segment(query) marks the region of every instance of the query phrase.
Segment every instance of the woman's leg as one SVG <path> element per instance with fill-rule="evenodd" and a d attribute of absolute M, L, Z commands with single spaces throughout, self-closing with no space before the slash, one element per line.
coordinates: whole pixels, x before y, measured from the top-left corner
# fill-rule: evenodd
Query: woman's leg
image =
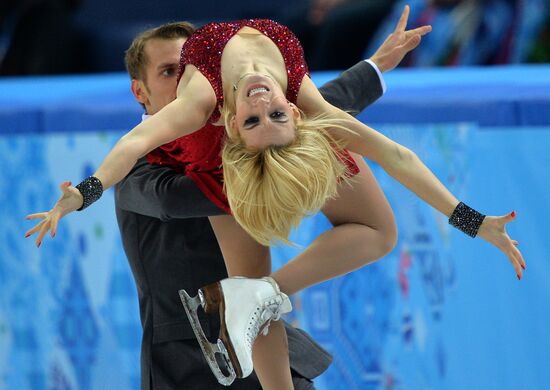
<path fill-rule="evenodd" d="M 338 197 L 329 201 L 322 210 L 334 227 L 321 235 L 302 253 L 271 275 L 277 282 L 284 293 L 290 295 L 307 287 L 349 272 L 367 264 L 382 257 L 392 250 L 396 242 L 397 232 L 393 213 L 371 170 L 360 156 L 354 154 L 353 156 L 360 169 L 360 173 L 354 177 L 351 184 L 342 183 L 339 188 Z"/>
<path fill-rule="evenodd" d="M 232 217 L 228 216 L 210 217 L 211 223 L 221 249 L 229 276 L 244 276 L 252 278 L 267 276 L 271 273 L 271 261 L 269 248 L 259 244 L 248 235 L 236 222 Z M 253 345 L 253 359 L 254 369 L 264 390 L 278 390 L 293 389 L 289 360 L 288 343 L 285 329 L 282 321 L 272 321 L 269 327 L 269 333 L 265 336 L 259 335 Z"/>
<path fill-rule="evenodd" d="M 278 283 L 281 290 L 289 295 L 306 287 L 354 270 L 387 254 L 395 244 L 397 235 L 394 217 L 389 205 L 370 169 L 360 156 L 353 155 L 361 171 L 350 184 L 343 183 L 339 189 L 339 196 L 328 202 L 323 211 L 334 227 L 320 236 L 301 254 L 271 275 Z M 233 276 L 237 275 L 258 278 L 269 274 L 271 265 L 268 248 L 259 245 L 229 216 L 211 217 L 211 222 L 225 259 L 229 275 Z M 259 336 L 256 340 L 253 352 L 255 369 L 264 389 L 281 389 L 292 388 L 291 376 L 289 367 L 286 334 L 278 322 L 274 322 L 268 336 Z"/>

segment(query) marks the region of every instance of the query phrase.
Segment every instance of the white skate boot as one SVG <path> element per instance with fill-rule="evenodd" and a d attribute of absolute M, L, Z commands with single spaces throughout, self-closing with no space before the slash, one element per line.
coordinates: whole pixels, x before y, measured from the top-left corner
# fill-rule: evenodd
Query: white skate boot
<path fill-rule="evenodd" d="M 192 327 L 210 367 L 220 384 L 228 386 L 234 381 L 235 377 L 243 378 L 249 376 L 253 369 L 252 356 L 252 346 L 259 333 L 267 334 L 270 321 L 279 319 L 281 314 L 290 312 L 292 308 L 288 297 L 280 291 L 276 283 L 272 278 L 252 279 L 240 277 L 232 277 L 201 288 L 197 296 L 192 298 L 183 290 L 179 291 L 181 299 Z M 217 344 L 210 343 L 206 338 L 199 322 L 196 311 L 200 304 L 208 315 L 219 311 L 221 325 L 219 338 Z M 229 374 L 225 375 L 220 368 L 215 356 L 218 352 L 224 357 Z"/>

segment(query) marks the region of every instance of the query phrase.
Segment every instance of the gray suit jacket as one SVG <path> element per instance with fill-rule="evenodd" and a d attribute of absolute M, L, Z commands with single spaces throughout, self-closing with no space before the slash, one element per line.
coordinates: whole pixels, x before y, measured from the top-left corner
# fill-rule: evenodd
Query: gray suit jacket
<path fill-rule="evenodd" d="M 148 389 L 152 363 L 151 350 L 153 344 L 194 338 L 177 293 L 181 288 L 193 293 L 205 285 L 222 279 L 227 276 L 221 253 L 207 218 L 210 215 L 218 215 L 223 212 L 206 198 L 190 179 L 165 167 L 149 165 L 142 158 L 128 176 L 115 187 L 115 201 L 117 218 L 125 251 L 137 285 L 143 331 L 141 362 L 142 368 L 142 389 Z M 363 61 L 346 71 L 337 79 L 330 82 L 320 89 L 325 99 L 334 105 L 350 112 L 359 112 L 382 95 L 382 89 L 378 76 L 370 64 Z M 294 371 L 307 378 L 314 378 L 324 371 L 331 362 L 331 356 L 303 332 L 287 326 L 291 365 Z M 200 316 L 207 337 L 216 337 L 220 321 L 214 316 Z"/>

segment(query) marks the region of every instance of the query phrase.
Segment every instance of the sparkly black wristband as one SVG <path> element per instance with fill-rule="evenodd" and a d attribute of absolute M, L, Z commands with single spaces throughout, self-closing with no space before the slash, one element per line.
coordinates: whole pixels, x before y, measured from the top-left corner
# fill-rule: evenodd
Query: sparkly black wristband
<path fill-rule="evenodd" d="M 471 237 L 476 237 L 479 229 L 485 217 L 486 216 L 471 208 L 462 202 L 460 202 L 456 207 L 452 214 L 449 218 L 449 224 L 460 230 Z"/>
<path fill-rule="evenodd" d="M 79 190 L 83 197 L 83 203 L 81 207 L 76 211 L 81 211 L 96 201 L 102 196 L 103 190 L 103 186 L 100 180 L 94 176 L 90 176 L 77 185 L 76 188 Z"/>

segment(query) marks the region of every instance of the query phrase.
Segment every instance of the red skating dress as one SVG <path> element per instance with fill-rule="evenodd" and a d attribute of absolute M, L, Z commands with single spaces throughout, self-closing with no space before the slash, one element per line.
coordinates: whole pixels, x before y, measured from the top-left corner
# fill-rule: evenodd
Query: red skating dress
<path fill-rule="evenodd" d="M 257 20 L 253 19 L 227 23 L 210 23 L 197 30 L 183 45 L 179 66 L 178 83 L 183 73 L 186 64 L 192 64 L 207 78 L 216 94 L 218 104 L 206 126 L 201 129 L 158 148 L 146 155 L 149 163 L 169 166 L 191 178 L 202 192 L 215 204 L 226 212 L 230 213 L 229 205 L 223 190 L 223 174 L 221 156 L 222 145 L 226 130 L 222 127 L 213 125 L 220 117 L 219 107 L 223 106 L 223 92 L 221 76 L 221 57 L 227 42 L 241 29 L 246 26 L 256 29 L 272 40 L 281 52 L 287 71 L 288 78 L 286 98 L 295 104 L 303 77 L 309 73 L 305 62 L 302 48 L 297 38 L 288 28 L 270 20 Z M 342 157 L 348 166 L 350 173 L 355 174 L 360 171 L 347 152 Z"/>

